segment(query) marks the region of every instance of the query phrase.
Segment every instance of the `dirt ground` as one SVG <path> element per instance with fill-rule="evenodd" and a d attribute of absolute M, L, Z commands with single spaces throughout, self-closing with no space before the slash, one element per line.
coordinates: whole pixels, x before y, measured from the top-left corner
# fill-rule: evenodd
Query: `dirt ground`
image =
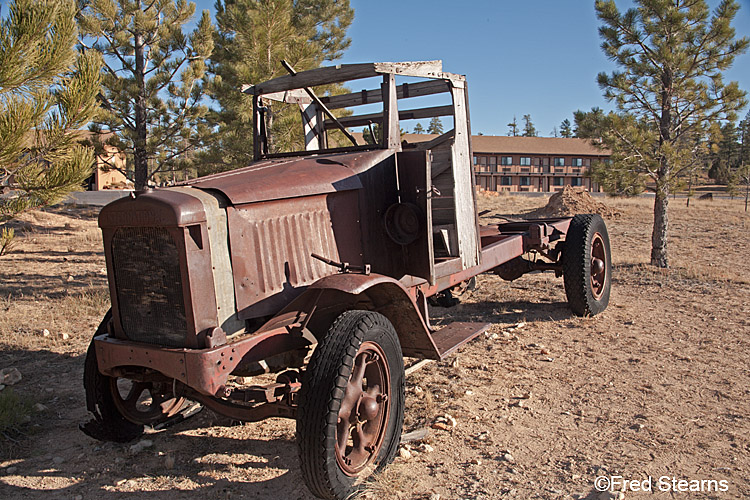
<path fill-rule="evenodd" d="M 739 201 L 692 202 L 689 209 L 679 198 L 671 203 L 670 250 L 672 269 L 662 272 L 648 266 L 651 220 L 650 200 L 605 200 L 621 214 L 607 220 L 613 249 L 614 277 L 610 307 L 596 318 L 572 318 L 566 304 L 562 281 L 551 274 L 528 275 L 510 283 L 489 275 L 453 309 L 432 308 L 435 324 L 464 320 L 491 322 L 491 330 L 447 361 L 428 365 L 408 377 L 405 431 L 428 427 L 439 416 L 450 414 L 458 423 L 451 430 L 431 429 L 425 441 L 411 443 L 411 459 L 399 457 L 372 488 L 372 498 L 436 499 L 541 499 L 600 498 L 594 482 L 599 475 L 642 481 L 651 476 L 653 493 L 625 493 L 625 498 L 702 498 L 735 499 L 750 497 L 750 241 L 750 220 Z M 129 445 L 96 442 L 76 429 L 87 417 L 81 380 L 85 349 L 108 304 L 104 263 L 94 209 L 63 207 L 27 215 L 16 226 L 20 235 L 14 252 L 0 258 L 0 368 L 18 367 L 24 379 L 10 389 L 37 404 L 29 422 L 0 437 L 0 498 L 57 499 L 168 499 L 197 498 L 310 499 L 298 470 L 293 421 L 279 420 L 232 426 L 207 411 L 174 427 L 143 436 L 152 444 L 133 451 Z M 480 209 L 492 210 L 483 218 L 486 223 L 541 207 L 546 200 L 516 196 L 480 197 Z M 671 488 L 674 481 L 715 480 L 726 492 L 704 483 L 704 492 L 663 492 L 662 476 Z"/>

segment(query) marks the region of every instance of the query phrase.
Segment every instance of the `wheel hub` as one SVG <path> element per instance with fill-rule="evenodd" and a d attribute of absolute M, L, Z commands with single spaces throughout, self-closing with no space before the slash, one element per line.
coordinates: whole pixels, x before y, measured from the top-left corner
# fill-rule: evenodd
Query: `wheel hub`
<path fill-rule="evenodd" d="M 183 397 L 175 397 L 171 384 L 166 383 L 137 381 L 123 378 L 111 378 L 111 388 L 114 404 L 123 416 L 133 423 L 146 425 L 153 424 L 176 414 L 182 407 L 185 401 Z"/>
<path fill-rule="evenodd" d="M 601 298 L 605 287 L 606 277 L 606 253 L 603 239 L 600 233 L 595 233 L 592 238 L 591 247 L 590 280 L 590 285 L 592 293 L 595 299 Z"/>
<path fill-rule="evenodd" d="M 343 471 L 349 475 L 355 475 L 375 460 L 382 445 L 389 415 L 389 407 L 390 375 L 385 356 L 380 346 L 372 342 L 363 342 L 355 358 L 351 373 L 339 411 L 336 432 L 336 458 Z"/>

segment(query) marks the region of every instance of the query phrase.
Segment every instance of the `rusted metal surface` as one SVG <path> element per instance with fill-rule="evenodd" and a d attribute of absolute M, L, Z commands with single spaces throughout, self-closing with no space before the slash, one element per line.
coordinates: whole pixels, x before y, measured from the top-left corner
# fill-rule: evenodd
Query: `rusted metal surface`
<path fill-rule="evenodd" d="M 433 336 L 438 349 L 440 353 L 441 358 L 448 356 L 465 344 L 488 329 L 490 325 L 489 323 L 465 322 L 453 322 L 437 331 Z"/>
<path fill-rule="evenodd" d="M 240 318 L 247 319 L 276 313 L 303 291 L 301 287 L 309 285 L 322 277 L 336 273 L 336 269 L 312 257 L 313 252 L 333 260 L 345 261 L 358 266 L 363 266 L 362 245 L 357 217 L 357 194 L 350 192 L 339 192 L 228 208 L 229 232 L 235 291 Z"/>
<path fill-rule="evenodd" d="M 188 181 L 183 184 L 203 189 L 213 189 L 221 192 L 235 205 L 239 205 L 273 200 L 294 198 L 362 188 L 362 184 L 357 175 L 393 155 L 393 151 L 383 150 L 321 155 L 309 157 L 261 161 L 240 169 L 208 176 Z"/>
<path fill-rule="evenodd" d="M 206 349 L 182 349 L 158 347 L 124 341 L 103 335 L 94 339 L 99 369 L 101 373 L 110 376 L 116 376 L 115 368 L 123 366 L 138 367 L 156 369 L 169 378 L 180 382 L 207 396 L 214 396 L 223 391 L 229 374 L 241 363 L 262 360 L 269 356 L 309 345 L 309 341 L 305 339 L 294 328 L 288 327 L 273 330 L 247 337 L 222 346 Z"/>

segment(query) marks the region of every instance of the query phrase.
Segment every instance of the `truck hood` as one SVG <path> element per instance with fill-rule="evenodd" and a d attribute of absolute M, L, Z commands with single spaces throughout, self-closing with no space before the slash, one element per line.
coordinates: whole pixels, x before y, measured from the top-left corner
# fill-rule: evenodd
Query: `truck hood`
<path fill-rule="evenodd" d="M 216 190 L 224 194 L 234 205 L 297 197 L 363 188 L 357 175 L 395 154 L 394 150 L 379 150 L 309 156 L 297 158 L 288 158 L 260 161 L 243 168 L 187 181 L 181 185 L 204 189 Z"/>

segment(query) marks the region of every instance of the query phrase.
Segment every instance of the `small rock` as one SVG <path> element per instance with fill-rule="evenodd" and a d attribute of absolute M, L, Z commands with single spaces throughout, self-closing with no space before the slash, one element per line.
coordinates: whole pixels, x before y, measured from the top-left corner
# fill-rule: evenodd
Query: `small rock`
<path fill-rule="evenodd" d="M 48 407 L 40 403 L 36 403 L 34 406 L 34 410 L 38 412 L 42 412 L 48 410 Z"/>
<path fill-rule="evenodd" d="M 640 430 L 644 428 L 645 427 L 644 424 L 638 423 L 637 423 L 630 426 L 630 429 L 636 430 Z"/>
<path fill-rule="evenodd" d="M 431 493 L 429 499 L 430 500 L 440 500 L 441 497 L 440 494 L 436 493 Z"/>
<path fill-rule="evenodd" d="M 423 392 L 423 389 L 419 386 L 418 385 L 414 387 L 414 392 L 415 394 L 419 394 Z"/>
<path fill-rule="evenodd" d="M 436 422 L 431 425 L 432 428 L 442 430 L 448 431 L 452 429 L 452 427 L 446 423 L 442 422 Z"/>
<path fill-rule="evenodd" d="M 475 393 L 471 390 L 466 390 L 465 393 L 466 395 L 470 396 L 474 394 Z"/>
<path fill-rule="evenodd" d="M 6 386 L 2 384 L 0 384 L 0 391 L 2 391 Z"/>
<path fill-rule="evenodd" d="M 509 453 L 505 453 L 502 457 L 502 460 L 507 462 L 512 463 L 515 461 L 513 456 Z"/>
<path fill-rule="evenodd" d="M 482 431 L 484 432 L 480 432 L 477 436 L 476 439 L 480 441 L 487 441 L 489 437 L 489 433 L 486 431 Z"/>
<path fill-rule="evenodd" d="M 42 335 L 45 337 L 49 337 L 50 335 L 50 331 L 47 329 L 43 329 L 42 331 Z"/>
<path fill-rule="evenodd" d="M 476 465 L 480 465 L 482 464 L 481 460 L 477 459 L 472 459 L 468 462 L 471 464 Z"/>
<path fill-rule="evenodd" d="M 540 350 L 540 354 L 545 355 L 549 355 L 550 353 L 550 351 L 549 350 L 545 348 Z"/>
<path fill-rule="evenodd" d="M 500 336 L 496 333 L 492 333 L 487 337 L 491 340 L 497 340 L 499 337 Z"/>
<path fill-rule="evenodd" d="M 69 277 L 67 279 L 68 282 L 70 282 L 74 281 L 74 277 L 71 275 L 69 275 Z"/>
<path fill-rule="evenodd" d="M 543 358 L 541 361 L 549 362 L 553 362 L 554 360 L 554 358 L 548 357 L 547 358 Z"/>
<path fill-rule="evenodd" d="M 421 446 L 421 450 L 426 453 L 430 453 L 434 452 L 434 448 L 430 445 L 425 443 Z"/>
<path fill-rule="evenodd" d="M 10 475 L 15 474 L 18 470 L 18 468 L 14 466 L 12 466 L 5 469 L 6 474 Z"/>
<path fill-rule="evenodd" d="M 133 445 L 129 448 L 131 453 L 135 454 L 140 452 L 147 448 L 153 446 L 153 441 L 146 439 L 144 439 Z"/>
<path fill-rule="evenodd" d="M 4 385 L 14 385 L 22 380 L 22 376 L 19 370 L 15 367 L 0 369 L 0 382 Z"/>
<path fill-rule="evenodd" d="M 411 459 L 412 457 L 412 453 L 408 450 L 407 449 L 403 447 L 399 449 L 399 454 L 402 459 L 407 460 Z"/>
<path fill-rule="evenodd" d="M 61 457 L 57 456 L 52 459 L 53 463 L 59 465 L 65 462 L 65 459 Z"/>
<path fill-rule="evenodd" d="M 62 340 L 68 340 L 70 337 L 71 336 L 67 333 L 62 333 L 61 336 Z"/>
<path fill-rule="evenodd" d="M 99 272 L 102 273 L 106 273 L 106 268 L 100 268 Z"/>

